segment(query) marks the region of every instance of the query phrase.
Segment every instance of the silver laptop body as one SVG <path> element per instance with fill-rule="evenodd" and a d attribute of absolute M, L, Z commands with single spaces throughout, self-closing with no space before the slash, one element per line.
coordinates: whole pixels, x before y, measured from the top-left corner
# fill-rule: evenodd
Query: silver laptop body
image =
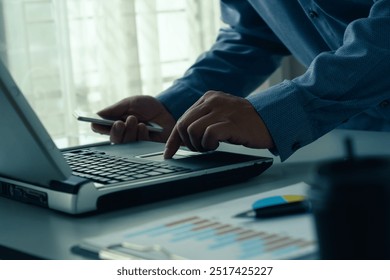
<path fill-rule="evenodd" d="M 150 142 L 138 142 L 116 145 L 112 145 L 108 142 L 59 150 L 17 86 L 5 66 L 0 61 L 0 127 L 1 131 L 0 144 L 0 196 L 72 214 L 77 214 L 126 206 L 131 206 L 203 191 L 241 181 L 260 174 L 272 164 L 272 159 L 268 158 L 217 151 L 203 154 L 194 153 L 181 148 L 173 160 L 164 160 L 162 156 L 165 144 Z M 72 171 L 67 157 L 75 154 L 79 157 L 86 155 L 94 157 L 111 157 L 110 165 L 101 164 L 102 169 L 122 167 L 123 178 L 132 173 L 130 166 L 134 163 L 149 167 L 145 172 L 138 170 L 139 177 L 128 180 L 114 180 L 102 182 L 91 175 L 86 177 L 80 172 Z M 87 161 L 83 166 L 86 172 L 91 161 Z M 153 164 L 158 168 L 157 172 L 152 170 Z M 153 173 L 152 177 L 144 176 Z"/>

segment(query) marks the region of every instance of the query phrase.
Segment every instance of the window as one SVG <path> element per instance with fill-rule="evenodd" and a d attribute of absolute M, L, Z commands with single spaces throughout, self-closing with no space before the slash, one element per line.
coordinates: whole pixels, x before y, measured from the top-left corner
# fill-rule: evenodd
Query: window
<path fill-rule="evenodd" d="M 218 0 L 37 0 L 2 0 L 0 13 L 3 28 L 0 32 L 1 46 L 0 55 L 9 68 L 15 79 L 51 135 L 59 146 L 83 144 L 84 138 L 92 135 L 88 124 L 78 123 L 71 117 L 74 110 L 90 111 L 94 112 L 123 98 L 133 94 L 144 94 L 155 95 L 167 87 L 186 70 L 199 54 L 211 45 L 219 28 L 219 5 Z"/>
<path fill-rule="evenodd" d="M 46 128 L 59 147 L 77 145 L 96 140 L 98 136 L 91 132 L 89 124 L 79 123 L 71 117 L 75 110 L 94 112 L 123 98 L 135 94 L 155 95 L 165 89 L 191 65 L 200 53 L 207 49 L 214 41 L 220 25 L 219 0 L 0 0 L 0 56 L 7 65 L 15 79 Z M 288 59 L 284 64 L 284 70 L 278 70 L 262 88 L 291 77 L 295 63 Z"/>

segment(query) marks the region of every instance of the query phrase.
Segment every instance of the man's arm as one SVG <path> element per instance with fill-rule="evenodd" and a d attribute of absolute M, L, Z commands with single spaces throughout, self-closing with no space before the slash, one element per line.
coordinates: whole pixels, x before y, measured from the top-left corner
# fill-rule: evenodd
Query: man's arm
<path fill-rule="evenodd" d="M 221 10 L 222 20 L 229 26 L 220 30 L 218 38 L 210 50 L 201 55 L 195 64 L 190 67 L 183 77 L 177 80 L 174 85 L 162 93 L 157 97 L 177 120 L 181 115 L 205 93 L 210 90 L 217 90 L 231 93 L 238 96 L 244 97 L 260 86 L 279 65 L 282 57 L 288 55 L 289 52 L 259 16 L 250 4 L 246 1 L 221 1 Z"/>
<path fill-rule="evenodd" d="M 258 94 L 248 98 L 265 123 L 274 141 L 276 149 L 282 160 L 286 159 L 299 148 L 310 143 L 352 117 L 368 109 L 373 109 L 385 119 L 390 122 L 390 106 L 379 106 L 390 99 L 390 81 L 388 77 L 390 72 L 390 0 L 380 0 L 373 5 L 368 17 L 353 21 L 346 29 L 342 46 L 334 52 L 325 52 L 316 57 L 305 74 L 291 81 L 285 81 Z"/>

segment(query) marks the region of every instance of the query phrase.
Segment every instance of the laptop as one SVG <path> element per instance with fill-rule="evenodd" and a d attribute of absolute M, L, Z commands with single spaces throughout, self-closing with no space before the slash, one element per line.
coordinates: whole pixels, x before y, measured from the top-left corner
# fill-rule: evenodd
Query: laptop
<path fill-rule="evenodd" d="M 208 190 L 239 182 L 261 174 L 273 163 L 272 158 L 263 157 L 219 151 L 204 153 L 195 153 L 184 148 L 180 149 L 173 159 L 163 160 L 164 144 L 144 141 L 114 145 L 108 142 L 62 149 L 58 149 L 4 65 L 0 60 L 0 127 L 1 131 L 0 144 L 0 196 L 72 214 L 80 214 L 143 204 Z"/>

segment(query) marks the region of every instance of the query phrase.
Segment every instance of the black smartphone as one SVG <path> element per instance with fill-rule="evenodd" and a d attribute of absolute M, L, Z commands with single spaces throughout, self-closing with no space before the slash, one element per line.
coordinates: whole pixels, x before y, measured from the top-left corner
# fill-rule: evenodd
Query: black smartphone
<path fill-rule="evenodd" d="M 74 117 L 79 121 L 94 123 L 102 125 L 111 126 L 113 125 L 115 121 L 102 118 L 96 114 L 90 113 L 78 112 L 74 112 Z M 159 125 L 153 122 L 149 122 L 145 124 L 147 125 L 146 126 L 149 131 L 156 132 L 162 132 L 163 128 Z"/>

